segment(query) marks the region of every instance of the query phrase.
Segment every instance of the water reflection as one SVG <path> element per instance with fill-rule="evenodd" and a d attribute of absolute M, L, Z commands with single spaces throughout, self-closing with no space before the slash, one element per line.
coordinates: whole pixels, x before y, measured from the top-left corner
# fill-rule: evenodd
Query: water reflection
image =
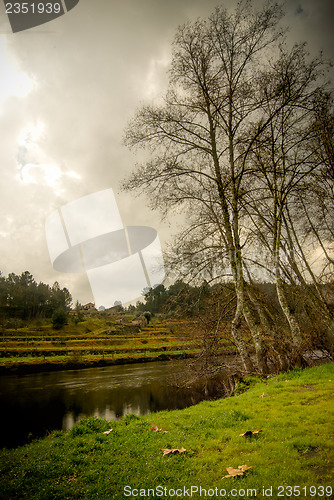
<path fill-rule="evenodd" d="M 178 380 L 184 374 L 185 361 L 159 362 L 88 369 L 23 375 L 25 376 L 0 376 L 1 429 L 0 446 L 12 447 L 25 443 L 32 437 L 40 437 L 55 429 L 69 429 L 83 416 L 94 416 L 114 420 L 131 413 L 141 415 L 166 409 L 180 409 L 197 402 L 202 398 L 188 390 L 182 390 L 170 385 L 171 379 Z"/>

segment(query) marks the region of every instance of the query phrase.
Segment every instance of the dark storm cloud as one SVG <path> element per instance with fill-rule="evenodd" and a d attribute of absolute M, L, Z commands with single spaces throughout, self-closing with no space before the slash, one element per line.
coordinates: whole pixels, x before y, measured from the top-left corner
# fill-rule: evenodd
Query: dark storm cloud
<path fill-rule="evenodd" d="M 313 52 L 323 51 L 326 56 L 330 58 L 334 58 L 334 36 L 333 31 L 334 9 L 334 2 L 326 0 L 303 0 L 297 1 L 293 0 L 289 0 L 286 4 L 287 21 L 290 26 L 290 38 L 299 41 L 306 41 Z"/>

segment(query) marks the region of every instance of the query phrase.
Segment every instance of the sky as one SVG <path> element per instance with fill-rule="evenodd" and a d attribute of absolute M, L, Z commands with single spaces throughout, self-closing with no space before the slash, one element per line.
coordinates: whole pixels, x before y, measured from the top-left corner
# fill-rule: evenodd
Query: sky
<path fill-rule="evenodd" d="M 167 73 L 171 56 L 171 43 L 178 26 L 186 21 L 209 16 L 217 5 L 233 8 L 235 0 L 80 0 L 74 9 L 49 23 L 13 34 L 2 1 L 0 5 L 0 270 L 4 276 L 11 272 L 20 274 L 28 269 L 38 281 L 51 284 L 55 281 L 70 290 L 74 301 L 78 300 L 83 304 L 94 300 L 86 274 L 65 273 L 55 270 L 50 259 L 46 238 L 45 223 L 50 214 L 72 201 L 101 190 L 113 189 L 123 225 L 153 226 L 159 233 L 162 249 L 175 229 L 176 220 L 162 222 L 158 213 L 148 210 L 146 197 L 122 192 L 119 183 L 135 168 L 136 156 L 122 145 L 125 126 L 140 106 L 157 98 L 165 92 L 167 85 Z M 306 41 L 314 55 L 322 49 L 326 57 L 334 61 L 334 4 L 333 0 L 286 0 L 284 23 L 290 27 L 288 35 L 290 42 Z M 257 0 L 253 4 L 261 5 L 261 1 Z"/>

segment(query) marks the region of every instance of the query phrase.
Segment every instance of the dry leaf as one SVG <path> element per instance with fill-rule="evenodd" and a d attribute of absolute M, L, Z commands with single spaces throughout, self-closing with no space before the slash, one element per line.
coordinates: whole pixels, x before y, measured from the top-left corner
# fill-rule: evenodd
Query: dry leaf
<path fill-rule="evenodd" d="M 235 469 L 231 467 L 226 468 L 226 469 L 229 474 L 225 476 L 224 477 L 224 478 L 228 478 L 233 477 L 243 476 L 246 471 L 254 467 L 252 466 L 242 465 L 237 467 L 239 468 L 237 469 Z"/>
<path fill-rule="evenodd" d="M 166 433 L 169 431 L 162 429 L 158 428 L 154 423 L 150 429 L 151 430 L 154 432 L 159 432 Z"/>
<path fill-rule="evenodd" d="M 240 476 L 244 474 L 244 472 L 243 471 L 239 469 L 235 469 L 231 467 L 226 468 L 226 469 L 229 474 L 223 477 L 227 478 L 231 477 Z"/>
<path fill-rule="evenodd" d="M 103 432 L 103 434 L 107 435 L 113 431 L 112 427 L 111 429 L 108 430 Z"/>
<path fill-rule="evenodd" d="M 241 465 L 243 466 L 238 466 L 239 469 L 243 471 L 241 472 L 245 472 L 250 469 L 254 467 L 253 466 Z"/>
<path fill-rule="evenodd" d="M 162 452 L 163 450 L 163 456 L 171 454 L 180 454 L 186 452 L 186 449 L 182 447 L 181 449 L 161 449 Z"/>
<path fill-rule="evenodd" d="M 257 430 L 253 431 L 246 431 L 245 433 L 241 434 L 239 435 L 243 437 L 248 437 L 250 436 L 259 434 L 259 433 L 263 431 L 261 430 Z"/>
<path fill-rule="evenodd" d="M 266 393 L 262 393 L 264 394 L 260 395 L 260 399 L 261 398 L 268 396 L 268 394 Z"/>

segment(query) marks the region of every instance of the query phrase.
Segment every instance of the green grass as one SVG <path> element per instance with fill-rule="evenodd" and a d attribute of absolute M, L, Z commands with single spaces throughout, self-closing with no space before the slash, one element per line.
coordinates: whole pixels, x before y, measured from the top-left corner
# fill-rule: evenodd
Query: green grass
<path fill-rule="evenodd" d="M 185 410 L 157 413 L 142 417 L 128 416 L 117 423 L 93 418 L 82 420 L 68 432 L 55 431 L 46 438 L 14 450 L 3 450 L 0 456 L 0 498 L 13 500 L 24 498 L 37 500 L 56 499 L 116 499 L 127 498 L 124 494 L 124 486 L 139 489 L 130 498 L 140 498 L 159 486 L 169 489 L 196 487 L 226 489 L 226 496 L 233 489 L 233 498 L 251 498 L 251 490 L 257 490 L 257 498 L 265 498 L 261 489 L 273 487 L 271 498 L 294 498 L 298 495 L 291 495 L 288 486 L 300 486 L 300 498 L 330 498 L 322 488 L 333 486 L 334 454 L 334 410 L 333 399 L 334 363 L 303 370 L 297 370 L 250 385 L 248 391 L 228 399 L 201 403 Z M 245 465 L 253 466 L 243 478 L 222 478 L 227 474 L 226 467 Z M 162 448 L 186 448 L 186 453 L 163 457 Z M 246 438 L 239 435 L 245 431 L 263 429 L 256 437 Z M 154 424 L 168 433 L 153 432 L 150 428 Z M 103 432 L 111 427 L 113 431 L 106 436 Z M 199 494 L 194 494 L 192 498 L 200 498 Z M 173 498 L 171 493 L 163 498 Z"/>
<path fill-rule="evenodd" d="M 124 352 L 109 353 L 106 351 L 102 354 L 95 355 L 93 354 L 83 354 L 80 352 L 74 351 L 72 355 L 56 355 L 43 357 L 43 354 L 39 357 L 32 357 L 28 356 L 22 357 L 17 357 L 13 356 L 8 358 L 2 358 L 1 360 L 0 367 L 7 367 L 42 366 L 46 363 L 49 365 L 61 365 L 61 369 L 66 369 L 67 364 L 70 368 L 72 363 L 77 363 L 83 368 L 87 365 L 97 363 L 103 360 L 112 364 L 118 360 L 122 361 L 123 360 L 132 362 L 136 360 L 148 359 L 149 361 L 173 358 L 180 358 L 188 356 L 198 355 L 199 349 L 170 350 L 166 351 L 162 350 L 151 351 L 142 349 L 141 352 L 132 352 L 128 350 L 124 350 Z"/>

